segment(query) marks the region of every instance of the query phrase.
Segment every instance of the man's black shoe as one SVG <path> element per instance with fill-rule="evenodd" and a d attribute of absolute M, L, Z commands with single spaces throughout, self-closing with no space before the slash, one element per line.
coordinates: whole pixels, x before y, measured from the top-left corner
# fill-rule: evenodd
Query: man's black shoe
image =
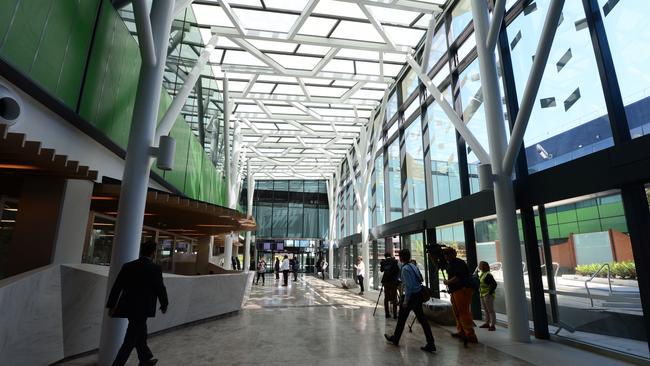
<path fill-rule="evenodd" d="M 422 347 L 421 346 L 421 350 L 425 351 L 426 352 L 434 353 L 436 352 L 436 348 L 434 344 L 427 344 L 426 346 Z"/>
<path fill-rule="evenodd" d="M 396 340 L 394 336 L 389 336 L 388 334 L 384 334 L 385 339 L 390 343 L 396 346 L 398 346 L 398 341 Z"/>
<path fill-rule="evenodd" d="M 143 363 L 138 364 L 141 366 L 151 366 L 155 365 L 158 361 L 158 359 L 154 358 L 153 358 Z"/>

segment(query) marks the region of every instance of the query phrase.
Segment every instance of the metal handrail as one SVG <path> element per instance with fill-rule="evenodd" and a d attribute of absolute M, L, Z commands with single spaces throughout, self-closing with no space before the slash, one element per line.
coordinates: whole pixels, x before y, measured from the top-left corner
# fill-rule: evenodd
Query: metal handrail
<path fill-rule="evenodd" d="M 591 306 L 592 307 L 594 306 L 592 297 L 588 286 L 588 282 L 591 282 L 603 269 L 603 268 L 607 267 L 607 276 L 609 288 L 609 294 L 612 295 L 611 274 L 611 269 L 609 264 L 605 263 L 593 274 L 592 275 L 589 279 L 585 280 L 585 287 L 590 300 Z"/>
<path fill-rule="evenodd" d="M 553 277 L 556 279 L 559 271 L 559 263 L 557 262 L 552 262 L 553 273 Z M 541 267 L 541 268 L 545 268 L 546 266 L 546 264 L 542 264 Z"/>

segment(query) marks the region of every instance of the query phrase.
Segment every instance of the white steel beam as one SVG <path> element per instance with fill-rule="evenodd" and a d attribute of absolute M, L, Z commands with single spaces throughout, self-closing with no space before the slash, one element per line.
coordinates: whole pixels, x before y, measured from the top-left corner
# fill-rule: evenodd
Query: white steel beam
<path fill-rule="evenodd" d="M 306 101 L 312 102 L 312 98 L 310 94 L 305 85 L 304 81 L 299 77 L 296 78 L 296 79 L 300 87 L 303 92 L 306 99 Z"/>
<path fill-rule="evenodd" d="M 426 33 L 425 38 L 424 48 L 422 58 L 422 67 L 428 67 L 430 52 L 432 43 L 432 39 L 435 31 L 435 22 L 436 20 L 434 16 L 431 16 L 427 29 Z"/>
<path fill-rule="evenodd" d="M 337 0 L 343 2 L 367 5 L 387 8 L 392 9 L 402 10 L 425 13 L 440 12 L 443 10 L 439 5 L 427 3 L 419 1 L 405 0 L 392 1 L 390 0 L 380 0 L 376 1 L 368 0 Z"/>
<path fill-rule="evenodd" d="M 290 102 L 289 104 L 296 108 L 297 109 L 317 119 L 322 120 L 323 117 L 319 114 L 315 112 L 310 108 L 306 107 L 302 104 L 298 102 Z"/>
<path fill-rule="evenodd" d="M 347 48 L 361 50 L 380 51 L 409 54 L 413 52 L 412 48 L 408 46 L 398 46 L 394 48 L 386 44 L 364 41 L 340 39 L 298 34 L 290 41 L 287 33 L 278 32 L 247 30 L 242 34 L 236 29 L 230 27 L 218 26 L 212 26 L 212 32 L 231 38 L 262 40 L 295 44 L 303 44 L 328 47 Z"/>
<path fill-rule="evenodd" d="M 283 75 L 287 70 L 281 65 L 263 52 L 258 49 L 247 41 L 246 40 L 232 37 L 228 37 L 229 40 L 241 47 L 255 57 L 272 68 Z"/>
<path fill-rule="evenodd" d="M 303 9 L 300 15 L 296 20 L 292 26 L 288 34 L 288 39 L 293 39 L 317 5 L 319 0 L 309 0 Z"/>
<path fill-rule="evenodd" d="M 522 97 L 520 104 L 520 108 L 514 125 L 504 158 L 502 168 L 506 174 L 511 174 L 514 167 L 515 159 L 519 152 L 535 101 L 538 92 L 556 32 L 562 12 L 565 0 L 555 0 L 550 4 L 542 30 L 536 51 L 535 56 Z"/>
<path fill-rule="evenodd" d="M 365 82 L 361 81 L 359 82 L 358 82 L 351 88 L 343 94 L 339 100 L 339 103 L 344 103 L 354 94 L 365 85 Z"/>
<path fill-rule="evenodd" d="M 239 118 L 260 119 L 264 119 L 268 118 L 276 120 L 297 120 L 312 121 L 343 122 L 341 123 L 350 122 L 348 123 L 357 122 L 354 117 L 336 117 L 324 116 L 322 120 L 314 118 L 310 116 L 306 116 L 287 114 L 273 114 L 271 118 L 266 113 L 243 112 L 238 112 L 234 115 Z M 358 122 L 364 123 L 369 120 L 366 118 L 359 118 Z"/>
<path fill-rule="evenodd" d="M 493 52 L 496 46 L 497 41 L 501 26 L 505 13 L 505 6 L 506 0 L 496 0 L 486 42 L 486 46 L 487 50 Z"/>
<path fill-rule="evenodd" d="M 137 32 L 139 48 L 140 50 L 142 61 L 148 65 L 152 66 L 156 64 L 156 53 L 150 16 L 150 10 L 145 0 L 135 0 L 133 3 L 133 8 Z"/>
<path fill-rule="evenodd" d="M 218 37 L 215 33 L 211 38 L 205 47 L 193 68 L 186 79 L 182 87 L 173 100 L 170 106 L 163 117 L 156 130 L 155 143 L 157 144 L 161 136 L 167 135 L 171 130 L 185 103 L 192 91 L 206 63 L 214 49 L 218 39 Z"/>
<path fill-rule="evenodd" d="M 256 82 L 259 76 L 260 75 L 254 74 L 253 74 L 252 78 L 251 78 L 246 86 L 242 92 L 241 95 L 242 98 L 246 98 L 246 97 Z M 231 98 L 236 98 L 235 93 L 233 93 Z"/>
<path fill-rule="evenodd" d="M 296 102 L 303 103 L 308 102 L 330 104 L 344 104 L 376 107 L 380 103 L 375 100 L 365 99 L 349 99 L 343 102 L 341 98 L 325 97 L 314 97 L 295 95 L 276 94 L 254 93 L 250 93 L 246 95 L 243 93 L 231 92 L 232 97 L 235 101 L 240 100 L 247 100 L 256 101 L 260 100 L 267 101 L 273 101 Z"/>
<path fill-rule="evenodd" d="M 412 68 L 426 87 L 429 92 L 434 98 L 438 104 L 443 110 L 461 136 L 462 136 L 482 164 L 490 164 L 489 155 L 474 135 L 456 113 L 442 94 L 420 67 L 411 55 L 407 55 L 407 61 Z"/>
<path fill-rule="evenodd" d="M 290 69 L 292 70 L 287 70 L 280 76 L 305 78 L 303 77 L 318 79 L 349 81 L 363 81 L 377 83 L 390 83 L 395 82 L 393 78 L 374 75 L 367 75 L 333 72 L 320 72 L 312 75 L 311 71 Z M 219 66 L 225 72 L 248 74 L 270 75 L 273 76 L 278 75 L 277 71 L 270 67 L 251 66 L 243 65 L 232 65 L 226 64 L 220 65 L 212 63 L 213 66 Z"/>
<path fill-rule="evenodd" d="M 329 50 L 316 65 L 312 71 L 311 72 L 312 77 L 318 74 L 330 61 L 339 51 L 339 48 L 334 47 Z"/>
<path fill-rule="evenodd" d="M 243 35 L 247 32 L 242 23 L 233 11 L 228 1 L 226 0 L 217 0 L 220 6 L 226 15 L 233 24 L 236 31 L 241 35 Z"/>
<path fill-rule="evenodd" d="M 357 4 L 359 7 L 366 16 L 375 29 L 379 34 L 387 45 L 394 49 L 396 48 L 396 45 L 390 36 L 386 32 L 381 23 L 376 17 L 373 12 L 369 9 L 362 2 Z"/>

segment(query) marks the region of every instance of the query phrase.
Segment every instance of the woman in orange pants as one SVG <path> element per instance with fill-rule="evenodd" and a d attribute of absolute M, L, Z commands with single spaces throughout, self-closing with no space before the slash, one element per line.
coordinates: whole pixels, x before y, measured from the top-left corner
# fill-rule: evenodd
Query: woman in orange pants
<path fill-rule="evenodd" d="M 469 270 L 465 262 L 461 259 L 457 258 L 456 251 L 452 248 L 445 248 L 443 253 L 448 263 L 447 269 L 448 279 L 443 283 L 448 286 L 451 297 L 452 306 L 456 320 L 457 332 L 454 336 L 464 338 L 470 343 L 477 343 L 478 341 L 474 329 L 474 325 L 470 307 L 472 301 L 473 291 L 470 285 L 470 275 Z"/>

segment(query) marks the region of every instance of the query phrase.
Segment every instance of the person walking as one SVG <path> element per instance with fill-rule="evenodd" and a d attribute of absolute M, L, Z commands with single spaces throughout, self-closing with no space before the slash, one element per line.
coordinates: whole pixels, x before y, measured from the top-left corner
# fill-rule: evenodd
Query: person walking
<path fill-rule="evenodd" d="M 356 274 L 359 286 L 360 286 L 360 291 L 357 295 L 363 295 L 364 293 L 364 279 L 365 267 L 362 256 L 358 256 L 357 260 L 357 264 L 353 266 L 356 270 Z"/>
<path fill-rule="evenodd" d="M 266 263 L 263 257 L 259 262 L 258 265 L 257 269 L 257 273 L 256 286 L 259 282 L 260 276 L 262 279 L 262 286 L 264 286 L 265 281 Z"/>
<path fill-rule="evenodd" d="M 275 277 L 276 280 L 279 280 L 280 266 L 280 262 L 279 257 L 276 257 L 274 265 Z"/>
<path fill-rule="evenodd" d="M 288 257 L 288 255 L 284 255 L 284 258 L 281 265 L 281 269 L 283 273 L 283 285 L 281 286 L 288 286 L 288 277 L 290 269 L 290 265 Z"/>
<path fill-rule="evenodd" d="M 486 328 L 490 331 L 495 331 L 496 319 L 496 314 L 494 308 L 495 291 L 497 287 L 497 283 L 490 272 L 490 267 L 488 263 L 482 260 L 479 264 L 479 269 L 481 272 L 479 276 L 479 290 L 482 306 L 485 313 L 486 322 L 479 327 L 482 328 Z"/>
<path fill-rule="evenodd" d="M 156 316 L 156 303 L 160 301 L 160 309 L 162 313 L 166 313 L 169 304 L 166 289 L 163 282 L 162 268 L 153 262 L 157 244 L 153 241 L 147 241 L 141 245 L 139 259 L 127 263 L 123 265 L 111 289 L 106 306 L 111 317 L 128 319 L 128 327 L 122 344 L 113 363 L 113 366 L 120 366 L 126 363 L 134 347 L 136 348 L 140 365 L 153 365 L 157 362 L 147 344 L 147 318 Z"/>
<path fill-rule="evenodd" d="M 404 297 L 399 312 L 398 321 L 393 335 L 384 334 L 385 339 L 393 345 L 398 346 L 402 334 L 408 317 L 411 311 L 413 311 L 418 321 L 422 327 L 426 338 L 426 345 L 420 348 L 421 350 L 432 353 L 436 351 L 435 343 L 430 326 L 427 319 L 424 314 L 422 306 L 423 303 L 421 294 L 422 288 L 423 277 L 417 266 L 410 263 L 411 257 L 410 249 L 401 249 L 399 256 L 402 264 L 401 275 L 402 284 L 404 291 Z"/>
<path fill-rule="evenodd" d="M 231 270 L 237 270 L 237 262 L 234 256 L 232 256 L 231 259 Z"/>
<path fill-rule="evenodd" d="M 321 267 L 322 279 L 325 280 L 326 272 L 329 264 L 328 263 L 326 259 L 324 258 L 321 264 Z"/>
<path fill-rule="evenodd" d="M 236 264 L 236 268 L 239 272 L 241 269 L 241 263 L 239 259 L 239 256 L 236 256 L 235 259 Z"/>
<path fill-rule="evenodd" d="M 452 334 L 452 336 L 465 339 L 470 343 L 477 343 L 478 341 L 474 329 L 474 325 L 472 315 L 470 308 L 472 299 L 473 291 L 471 287 L 469 270 L 465 261 L 457 257 L 456 249 L 450 248 L 444 248 L 443 254 L 448 264 L 447 269 L 448 279 L 443 282 L 448 286 L 448 291 L 451 297 L 452 308 L 456 319 L 457 333 Z"/>
<path fill-rule="evenodd" d="M 397 310 L 398 306 L 397 289 L 399 285 L 400 270 L 397 260 L 393 258 L 390 252 L 386 252 L 383 259 L 380 264 L 380 270 L 383 274 L 381 281 L 384 291 L 384 298 L 385 318 L 391 318 L 390 310 L 392 304 L 392 311 L 394 320 L 398 318 L 398 312 Z"/>

